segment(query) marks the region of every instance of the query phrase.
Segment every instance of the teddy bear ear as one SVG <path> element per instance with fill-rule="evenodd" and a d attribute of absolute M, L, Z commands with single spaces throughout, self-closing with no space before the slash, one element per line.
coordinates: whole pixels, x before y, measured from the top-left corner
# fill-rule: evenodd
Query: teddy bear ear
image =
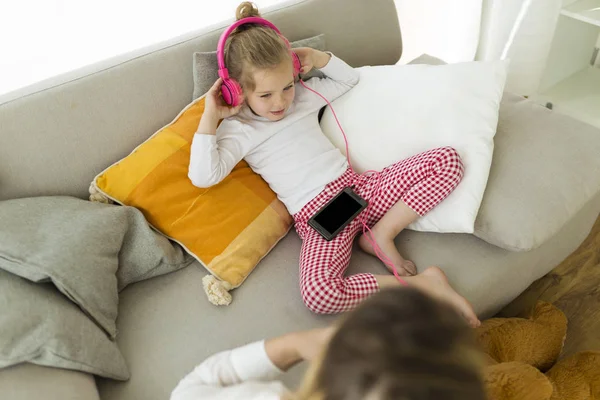
<path fill-rule="evenodd" d="M 553 385 L 545 375 L 535 368 L 529 365 L 519 362 L 508 362 L 490 366 L 484 368 L 484 382 L 489 400 L 550 400 L 553 392 Z"/>
<path fill-rule="evenodd" d="M 560 331 L 566 331 L 568 322 L 566 315 L 559 309 L 554 305 L 550 303 L 543 301 L 538 301 L 535 306 L 532 313 L 530 319 L 540 324 L 542 324 Z"/>
<path fill-rule="evenodd" d="M 565 358 L 556 363 L 546 374 L 550 381 L 554 383 L 557 393 L 561 393 L 561 398 L 572 400 L 596 399 L 600 398 L 600 351 L 585 351 Z"/>
<path fill-rule="evenodd" d="M 543 371 L 547 370 L 554 364 L 562 349 L 567 329 L 567 319 L 561 311 L 551 304 L 544 302 L 538 302 L 530 318 L 494 318 L 484 321 L 476 331 L 478 341 L 485 353 L 498 362 L 520 361 L 533 366 Z"/>

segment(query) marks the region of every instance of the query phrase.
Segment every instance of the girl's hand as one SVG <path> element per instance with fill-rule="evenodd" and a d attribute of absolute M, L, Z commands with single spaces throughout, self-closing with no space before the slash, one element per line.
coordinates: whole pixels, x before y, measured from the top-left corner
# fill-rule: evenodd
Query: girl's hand
<path fill-rule="evenodd" d="M 324 52 L 307 47 L 301 47 L 292 49 L 298 56 L 302 67 L 300 73 L 306 74 L 314 68 L 323 68 L 329 61 L 330 55 Z"/>
<path fill-rule="evenodd" d="M 220 77 L 213 85 L 208 92 L 205 99 L 205 114 L 209 115 L 213 118 L 218 120 L 230 117 L 238 113 L 241 108 L 243 103 L 236 107 L 232 107 L 227 105 L 220 94 L 220 89 L 223 81 Z"/>

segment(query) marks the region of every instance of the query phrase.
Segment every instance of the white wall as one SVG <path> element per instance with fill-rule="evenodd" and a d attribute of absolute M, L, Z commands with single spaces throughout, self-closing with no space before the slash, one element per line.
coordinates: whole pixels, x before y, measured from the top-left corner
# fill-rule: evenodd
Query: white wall
<path fill-rule="evenodd" d="M 218 0 L 210 2 L 202 0 L 173 0 L 158 2 L 143 0 L 0 0 L 0 48 L 2 52 L 0 59 L 0 94 L 91 64 L 197 30 L 223 20 L 233 18 L 237 6 L 242 0 Z M 284 0 L 254 0 L 261 11 Z"/>
<path fill-rule="evenodd" d="M 524 0 L 395 0 L 403 37 L 404 50 L 400 63 L 404 64 L 424 53 L 438 57 L 449 63 L 476 60 L 495 60 L 500 58 L 503 50 Z M 511 61 L 507 82 L 507 89 L 520 94 L 527 95 L 533 94 L 538 88 L 543 75 L 561 6 L 563 0 L 533 0 L 508 54 Z"/>
<path fill-rule="evenodd" d="M 475 57 L 479 39 L 482 4 L 482 0 L 395 0 L 403 38 L 403 53 L 400 63 L 404 64 L 425 53 L 435 56 L 451 63 L 465 61 L 472 61 Z"/>
<path fill-rule="evenodd" d="M 559 14 L 562 4 L 562 0 L 533 0 L 518 30 L 508 53 L 508 57 L 511 61 L 506 86 L 507 90 L 523 95 L 533 95 L 538 89 L 545 69 Z M 484 0 L 481 39 L 477 55 L 477 60 L 495 60 L 500 58 L 525 0 Z"/>

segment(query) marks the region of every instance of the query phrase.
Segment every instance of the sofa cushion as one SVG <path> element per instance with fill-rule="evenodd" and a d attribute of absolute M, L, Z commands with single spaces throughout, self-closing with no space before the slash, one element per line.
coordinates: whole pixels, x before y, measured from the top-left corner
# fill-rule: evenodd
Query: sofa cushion
<path fill-rule="evenodd" d="M 51 281 L 61 292 L 80 307 L 112 337 L 116 337 L 116 324 L 118 301 L 118 292 L 131 283 L 176 270 L 190 264 L 192 259 L 179 248 L 174 246 L 151 229 L 141 213 L 133 207 L 119 207 L 90 202 L 75 198 L 62 196 L 52 196 L 10 200 L 0 203 L 0 268 L 13 274 L 35 282 Z"/>
<path fill-rule="evenodd" d="M 475 226 L 475 236 L 505 249 L 516 251 L 529 251 L 541 245 L 558 232 L 578 212 L 600 192 L 600 129 L 548 109 L 516 95 L 505 93 L 501 106 L 497 134 L 495 138 L 495 151 L 488 185 Z"/>
<path fill-rule="evenodd" d="M 115 379 L 125 380 L 129 378 L 129 372 L 117 345 L 78 307 L 64 296 L 50 283 L 35 283 L 0 269 L 0 354 L 0 369 L 23 363 L 27 363 L 81 371 Z"/>
<path fill-rule="evenodd" d="M 222 182 L 209 188 L 194 187 L 188 176 L 191 143 L 204 109 L 204 96 L 184 108 L 171 123 L 161 129 L 140 145 L 128 156 L 108 168 L 97 176 L 91 185 L 92 199 L 97 200 L 111 199 L 121 204 L 135 207 L 142 211 L 149 223 L 163 234 L 179 243 L 221 281 L 208 280 L 205 289 L 210 301 L 220 305 L 229 304 L 231 297 L 226 290 L 240 286 L 259 262 L 291 228 L 292 219 L 287 210 L 267 184 L 259 175 L 253 172 L 245 161 L 240 162 Z"/>
<path fill-rule="evenodd" d="M 573 216 L 600 192 L 600 129 L 553 111 L 514 94 L 505 91 L 500 107 L 498 127 L 495 139 L 495 149 L 487 187 L 475 224 L 475 235 L 490 243 L 511 251 L 528 251 L 540 246 L 559 231 Z M 411 62 L 440 65 L 446 62 L 428 55 L 423 55 Z"/>
<path fill-rule="evenodd" d="M 0 392 L 3 400 L 30 400 L 34 399 L 55 400 L 100 400 L 95 381 L 92 375 L 85 373 L 63 369 L 38 366 L 33 364 L 24 363 L 0 371 Z"/>
<path fill-rule="evenodd" d="M 193 55 L 193 80 L 194 82 L 193 101 L 206 93 L 218 78 L 218 64 L 216 51 L 208 52 L 195 52 Z M 292 42 L 290 44 L 292 48 L 303 47 L 309 47 L 323 51 L 325 50 L 325 35 L 321 34 L 316 36 Z M 315 77 L 324 76 L 319 70 L 314 69 L 307 74 L 303 74 L 302 77 L 305 80 Z"/>
<path fill-rule="evenodd" d="M 437 65 L 443 65 L 447 64 L 446 62 L 439 58 L 426 54 L 422 54 L 422 55 L 413 60 L 408 63 L 410 65 L 418 64 Z"/>

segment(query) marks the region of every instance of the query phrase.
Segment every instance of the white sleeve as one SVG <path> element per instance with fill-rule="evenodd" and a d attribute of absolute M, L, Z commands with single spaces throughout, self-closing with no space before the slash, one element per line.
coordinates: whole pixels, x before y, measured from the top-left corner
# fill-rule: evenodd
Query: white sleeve
<path fill-rule="evenodd" d="M 220 183 L 247 154 L 250 149 L 250 140 L 239 121 L 225 119 L 219 126 L 215 135 L 202 134 L 197 132 L 194 136 L 191 147 L 190 162 L 188 176 L 194 185 L 201 188 L 206 188 Z"/>
<path fill-rule="evenodd" d="M 324 73 L 325 78 L 313 78 L 305 82 L 307 86 L 324 96 L 327 100 L 332 101 L 348 91 L 358 83 L 360 78 L 360 73 L 355 69 L 331 53 L 331 57 L 329 61 L 320 71 Z"/>
<path fill-rule="evenodd" d="M 179 382 L 177 386 L 173 391 L 170 398 L 172 400 L 245 399 L 279 399 L 286 390 L 282 383 L 273 380 L 282 373 L 270 360 L 265 349 L 264 340 L 241 347 L 219 353 L 207 359 Z"/>

